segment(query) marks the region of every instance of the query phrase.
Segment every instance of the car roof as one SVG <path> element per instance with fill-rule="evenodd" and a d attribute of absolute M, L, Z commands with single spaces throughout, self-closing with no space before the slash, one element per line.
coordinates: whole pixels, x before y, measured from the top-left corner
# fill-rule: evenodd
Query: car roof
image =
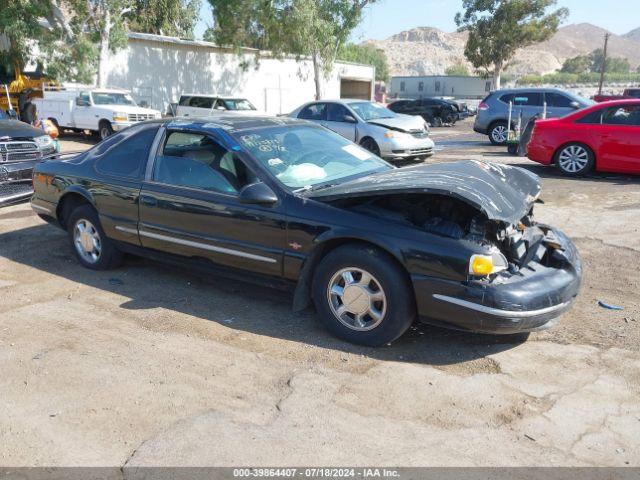
<path fill-rule="evenodd" d="M 192 97 L 198 97 L 213 98 L 225 100 L 240 99 L 246 99 L 245 97 L 237 96 L 228 96 L 211 94 L 189 93 L 183 93 L 182 92 L 181 97 L 187 96 Z"/>
<path fill-rule="evenodd" d="M 167 126 L 174 127 L 191 127 L 206 130 L 211 130 L 222 129 L 229 132 L 237 132 L 249 129 L 253 129 L 280 126 L 295 125 L 310 125 L 307 121 L 295 119 L 286 116 L 280 117 L 261 115 L 220 114 L 204 117 L 177 117 L 161 119 Z"/>

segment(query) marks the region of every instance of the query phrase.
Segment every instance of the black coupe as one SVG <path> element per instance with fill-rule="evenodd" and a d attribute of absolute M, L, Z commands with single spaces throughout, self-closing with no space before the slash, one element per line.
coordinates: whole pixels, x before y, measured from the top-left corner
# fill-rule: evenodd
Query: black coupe
<path fill-rule="evenodd" d="M 313 300 L 322 320 L 334 334 L 350 341 L 368 345 L 383 345 L 401 336 L 415 319 L 459 329 L 497 333 L 514 333 L 547 327 L 572 304 L 581 283 L 581 264 L 575 247 L 561 231 L 534 221 L 532 207 L 541 192 L 538 177 L 522 169 L 473 161 L 396 168 L 324 127 L 288 118 L 228 116 L 197 119 L 171 119 L 145 122 L 126 129 L 72 159 L 41 163 L 35 168 L 32 207 L 43 218 L 69 231 L 70 243 L 80 263 L 91 269 L 114 268 L 126 252 L 243 277 L 293 288 L 294 309 L 303 309 Z"/>

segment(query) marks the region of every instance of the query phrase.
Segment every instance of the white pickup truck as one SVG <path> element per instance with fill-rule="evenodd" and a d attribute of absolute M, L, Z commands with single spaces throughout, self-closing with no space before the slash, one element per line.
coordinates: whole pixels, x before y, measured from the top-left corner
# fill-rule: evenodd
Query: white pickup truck
<path fill-rule="evenodd" d="M 130 93 L 126 90 L 112 89 L 86 88 L 77 90 L 61 89 L 55 90 L 51 89 L 43 91 L 43 98 L 34 99 L 32 103 L 35 104 L 38 118 L 43 119 L 47 118 L 54 122 L 60 131 L 67 129 L 75 131 L 82 131 L 87 130 L 98 133 L 102 140 L 114 132 L 121 130 L 135 123 L 146 120 L 160 118 L 161 115 L 159 111 L 137 106 Z"/>

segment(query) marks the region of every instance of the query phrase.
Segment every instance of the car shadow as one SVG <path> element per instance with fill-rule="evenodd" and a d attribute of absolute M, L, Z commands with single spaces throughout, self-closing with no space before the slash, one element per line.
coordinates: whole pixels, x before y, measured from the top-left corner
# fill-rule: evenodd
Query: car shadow
<path fill-rule="evenodd" d="M 391 345 L 381 348 L 371 348 L 354 345 L 335 338 L 326 331 L 311 308 L 296 314 L 291 310 L 292 298 L 290 293 L 220 277 L 197 273 L 128 255 L 123 266 L 115 270 L 103 272 L 89 270 L 81 266 L 75 259 L 65 233 L 50 225 L 42 224 L 0 234 L 1 255 L 14 262 L 85 285 L 126 298 L 118 307 L 128 310 L 146 310 L 160 308 L 221 324 L 230 328 L 259 335 L 299 342 L 318 347 L 361 355 L 381 360 L 409 362 L 433 365 L 448 365 L 471 361 L 512 348 L 524 342 L 528 335 L 494 336 L 447 330 L 416 323 L 403 337 Z"/>

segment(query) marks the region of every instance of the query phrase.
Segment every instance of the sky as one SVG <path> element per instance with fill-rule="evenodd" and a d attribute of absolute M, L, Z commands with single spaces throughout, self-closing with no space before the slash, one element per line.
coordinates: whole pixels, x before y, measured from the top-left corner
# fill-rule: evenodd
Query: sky
<path fill-rule="evenodd" d="M 375 4 L 367 8 L 362 23 L 352 34 L 351 41 L 358 42 L 368 39 L 383 39 L 401 31 L 420 26 L 430 26 L 449 32 L 456 30 L 454 15 L 461 10 L 462 0 L 379 0 Z M 565 24 L 587 22 L 609 30 L 617 34 L 623 34 L 640 27 L 639 0 L 559 0 L 557 5 L 569 8 L 571 14 Z M 206 27 L 213 21 L 208 0 L 203 0 L 201 11 L 201 19 L 196 28 L 196 38 L 200 38 Z"/>

